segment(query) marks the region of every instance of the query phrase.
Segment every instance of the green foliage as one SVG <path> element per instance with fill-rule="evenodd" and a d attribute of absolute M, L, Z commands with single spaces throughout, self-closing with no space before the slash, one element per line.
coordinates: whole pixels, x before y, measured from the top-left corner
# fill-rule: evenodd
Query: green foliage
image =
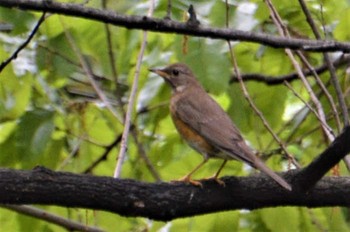
<path fill-rule="evenodd" d="M 81 18 L 50 15 L 41 26 L 39 32 L 17 58 L 0 73 L 0 167 L 28 169 L 41 165 L 57 170 L 82 173 L 93 164 L 121 134 L 124 128 L 123 120 L 136 70 L 136 65 L 142 41 L 142 31 L 108 25 L 108 31 L 103 23 Z M 202 157 L 180 139 L 171 120 L 168 107 L 171 89 L 161 79 L 147 70 L 151 67 L 163 67 L 169 63 L 182 62 L 188 64 L 204 87 L 225 109 L 254 149 L 263 152 L 278 148 L 279 146 L 244 96 L 240 83 L 228 83 L 234 73 L 227 41 L 172 34 L 148 32 L 148 41 L 141 68 L 136 101 L 131 119 L 136 130 L 129 136 L 127 155 L 122 171 L 122 177 L 151 182 L 156 180 L 140 154 L 144 151 L 159 176 L 165 181 L 177 179 L 186 174 L 202 161 Z M 108 231 L 324 231 L 349 231 L 348 211 L 337 208 L 308 209 L 295 207 L 272 208 L 252 211 L 231 211 L 175 220 L 167 223 L 152 221 L 140 218 L 126 218 L 106 212 L 45 207 L 47 211 L 90 225 L 96 225 Z M 304 166 L 312 161 L 328 144 L 317 118 L 311 112 L 304 118 L 307 108 L 297 113 L 305 105 L 283 84 L 271 86 L 255 81 L 245 83 L 250 97 L 266 121 L 285 144 L 292 155 Z M 278 31 L 272 22 L 265 1 L 229 1 L 229 11 L 227 15 L 225 1 L 203 0 L 199 1 L 173 0 L 172 5 L 172 20 L 184 21 L 189 4 L 193 4 L 202 27 L 226 27 L 227 21 L 229 27 L 276 35 Z M 231 43 L 241 74 L 255 73 L 278 77 L 296 71 L 283 49 L 276 49 L 259 44 L 235 41 Z M 349 1 L 306 1 L 318 28 L 326 30 L 320 33 L 329 39 L 349 41 Z M 0 8 L 0 21 L 12 24 L 15 29 L 8 34 L 0 33 L 0 56 L 2 61 L 9 57 L 30 32 L 41 14 L 14 9 Z M 297 1 L 281 0 L 273 1 L 292 37 L 315 38 Z M 60 227 L 0 208 L 0 229 L 6 231 L 63 231 Z M 107 1 L 107 9 L 121 14 L 134 15 L 147 15 L 149 1 Z M 95 175 L 112 176 L 116 163 L 116 158 L 120 148 L 119 144 L 112 148 L 105 160 L 99 163 L 91 172 Z M 251 171 L 241 163 L 232 161 L 227 164 L 221 175 L 248 175 Z M 210 176 L 216 172 L 222 161 L 212 160 L 193 176 L 198 179 Z M 320 101 L 327 117 L 329 125 L 338 133 L 329 101 L 322 95 Z M 266 162 L 273 170 L 286 170 L 288 162 L 275 155 Z M 301 82 L 297 80 L 291 84 L 294 90 L 307 102 L 311 97 Z M 343 66 L 336 70 L 344 92 L 349 90 L 349 80 Z M 166 14 L 168 1 L 157 1 L 154 16 L 162 19 Z M 322 53 L 305 53 L 306 57 L 315 68 L 323 63 Z M 93 74 L 100 93 L 97 93 L 83 67 L 83 60 Z M 101 92 L 118 116 L 117 118 L 100 98 Z M 88 1 L 87 6 L 101 8 L 100 1 Z M 334 88 L 327 86 L 330 94 L 337 104 L 337 99 Z M 310 77 L 311 86 L 316 93 L 321 90 Z M 329 72 L 319 76 L 324 83 L 329 81 Z M 348 173 L 341 164 L 340 173 Z M 107 44 L 109 33 L 111 37 L 111 44 Z M 110 59 L 110 54 L 114 55 L 114 64 Z"/>
<path fill-rule="evenodd" d="M 27 165 L 30 163 L 29 167 L 33 165 L 32 163 L 27 161 L 34 159 L 35 161 L 38 156 L 42 155 L 47 146 L 47 145 L 50 140 L 51 134 L 54 128 L 53 119 L 53 112 L 42 110 L 36 110 L 34 111 L 28 111 L 20 120 L 18 124 L 18 128 L 15 134 L 16 145 L 19 156 L 19 160 L 24 160 L 23 164 Z"/>
<path fill-rule="evenodd" d="M 13 35 L 17 35 L 22 33 L 27 32 L 27 31 L 35 21 L 35 17 L 34 14 L 26 12 L 9 10 L 6 8 L 2 8 L 0 9 L 1 21 L 16 25 L 12 31 Z"/>
<path fill-rule="evenodd" d="M 222 54 L 224 53 L 219 51 L 222 50 L 228 45 L 224 42 L 218 41 L 208 41 L 194 38 L 189 41 L 187 46 L 189 51 L 187 55 L 182 52 L 182 39 L 178 35 L 175 39 L 175 47 L 173 48 L 176 53 L 176 56 L 178 60 L 187 64 L 191 67 L 206 90 L 211 93 L 216 94 L 223 92 L 228 87 L 227 85 L 230 75 L 230 62 L 227 54 Z M 218 53 L 221 53 L 221 56 L 218 56 Z M 220 72 L 217 71 L 220 67 Z"/>
<path fill-rule="evenodd" d="M 282 231 L 280 232 L 287 231 L 299 231 L 299 217 L 298 210 L 299 209 L 295 208 L 283 207 L 285 208 L 271 209 L 265 209 L 260 211 L 261 213 L 262 220 L 266 227 L 269 231 Z"/>
<path fill-rule="evenodd" d="M 0 81 L 2 87 L 0 90 L 1 101 L 0 104 L 0 121 L 5 122 L 10 120 L 14 120 L 21 116 L 24 112 L 27 106 L 30 102 L 30 96 L 32 92 L 31 86 L 32 84 L 32 77 L 28 75 L 23 76 L 18 78 L 16 78 L 14 73 L 7 69 L 2 74 L 10 79 L 6 80 L 1 78 Z"/>

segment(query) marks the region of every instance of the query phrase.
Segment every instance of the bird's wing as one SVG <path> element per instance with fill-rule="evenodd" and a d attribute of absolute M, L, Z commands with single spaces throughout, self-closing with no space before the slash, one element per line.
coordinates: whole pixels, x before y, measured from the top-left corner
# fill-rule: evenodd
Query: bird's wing
<path fill-rule="evenodd" d="M 195 99 L 191 97 L 185 97 L 178 100 L 176 110 L 175 112 L 177 116 L 181 120 L 206 139 L 213 146 L 230 155 L 235 159 L 241 160 L 249 164 L 254 166 L 255 156 L 245 142 L 240 133 L 227 114 L 207 93 L 200 95 L 205 97 Z"/>

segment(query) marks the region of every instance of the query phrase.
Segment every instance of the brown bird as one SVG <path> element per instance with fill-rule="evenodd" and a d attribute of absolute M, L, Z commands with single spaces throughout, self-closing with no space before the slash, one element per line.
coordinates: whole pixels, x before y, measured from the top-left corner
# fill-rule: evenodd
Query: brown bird
<path fill-rule="evenodd" d="M 177 63 L 168 66 L 163 69 L 150 69 L 150 71 L 155 73 L 162 77 L 172 88 L 172 95 L 170 103 L 170 113 L 176 128 L 183 139 L 194 149 L 203 155 L 204 159 L 196 168 L 180 180 L 189 182 L 195 185 L 202 185 L 199 181 L 192 180 L 191 175 L 206 163 L 209 158 L 220 158 L 225 160 L 213 177 L 220 185 L 225 183 L 218 179 L 219 174 L 228 160 L 240 160 L 265 173 L 286 189 L 291 190 L 291 186 L 282 178 L 267 167 L 252 151 L 245 142 L 236 126 L 233 123 L 228 115 L 218 104 L 214 99 L 210 97 L 198 81 L 188 66 L 181 63 Z"/>

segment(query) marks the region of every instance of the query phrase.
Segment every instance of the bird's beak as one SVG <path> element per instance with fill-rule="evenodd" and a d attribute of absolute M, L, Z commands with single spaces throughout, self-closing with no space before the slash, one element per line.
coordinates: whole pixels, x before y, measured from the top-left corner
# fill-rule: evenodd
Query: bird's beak
<path fill-rule="evenodd" d="M 169 74 L 167 73 L 162 69 L 150 68 L 149 71 L 150 71 L 157 74 L 162 77 L 166 79 L 169 79 Z"/>

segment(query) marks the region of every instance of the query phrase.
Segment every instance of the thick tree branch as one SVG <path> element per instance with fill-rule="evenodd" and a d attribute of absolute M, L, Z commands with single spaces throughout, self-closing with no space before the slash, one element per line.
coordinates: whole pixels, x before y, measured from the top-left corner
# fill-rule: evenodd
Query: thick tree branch
<path fill-rule="evenodd" d="M 53 1 L 19 0 L 0 0 L 0 6 L 12 8 L 15 7 L 25 10 L 29 10 L 40 11 L 84 18 L 111 24 L 132 29 L 138 29 L 168 33 L 175 33 L 215 39 L 221 39 L 233 41 L 244 41 L 248 42 L 259 43 L 277 48 L 286 48 L 313 51 L 317 52 L 330 51 L 337 51 L 350 52 L 350 43 L 331 41 L 312 40 L 291 38 L 286 38 L 259 33 L 248 32 L 238 30 L 204 27 L 205 26 L 194 27 L 187 23 L 182 23 L 170 20 L 152 18 L 144 16 L 131 16 L 123 15 L 110 11 L 91 8 L 76 4 L 70 4 L 60 3 Z"/>
<path fill-rule="evenodd" d="M 163 183 L 156 184 L 139 182 L 132 180 L 124 180 L 107 177 L 100 177 L 59 172 L 55 172 L 42 168 L 37 168 L 32 171 L 19 171 L 8 169 L 0 169 L 0 203 L 7 204 L 44 204 L 86 208 L 110 211 L 125 216 L 140 216 L 165 221 L 177 218 L 234 209 L 255 209 L 267 207 L 288 206 L 322 207 L 329 206 L 350 206 L 350 177 L 325 177 L 310 191 L 306 194 L 302 192 L 289 192 L 279 187 L 265 175 L 260 175 L 238 178 L 234 177 L 224 178 L 227 187 L 220 186 L 214 181 L 205 181 L 202 188 L 180 183 L 175 184 Z M 288 179 L 293 175 L 293 171 L 283 175 Z"/>
<path fill-rule="evenodd" d="M 332 167 L 342 159 L 350 150 L 350 127 L 346 127 L 343 132 L 334 141 L 317 159 L 304 169 L 291 171 L 282 174 L 293 185 L 293 191 L 288 191 L 280 187 L 268 177 L 263 174 L 247 177 L 227 177 L 223 179 L 226 183 L 225 187 L 220 186 L 214 181 L 203 181 L 203 188 L 181 183 L 144 183 L 133 180 L 124 180 L 107 177 L 101 177 L 60 172 L 55 172 L 39 167 L 32 171 L 19 171 L 8 169 L 0 169 L 0 204 L 45 204 L 96 209 L 114 212 L 124 216 L 141 216 L 164 221 L 176 218 L 234 209 L 255 209 L 267 207 L 290 206 L 322 207 L 329 206 L 350 206 L 350 177 L 325 177 L 315 186 L 316 182 Z"/>
<path fill-rule="evenodd" d="M 339 136 L 333 141 L 331 145 L 312 162 L 306 167 L 296 174 L 294 180 L 297 185 L 296 185 L 300 190 L 305 191 L 311 189 L 322 176 L 323 176 L 334 166 L 350 152 L 350 147 L 349 143 L 350 139 L 350 126 L 347 126 Z"/>

